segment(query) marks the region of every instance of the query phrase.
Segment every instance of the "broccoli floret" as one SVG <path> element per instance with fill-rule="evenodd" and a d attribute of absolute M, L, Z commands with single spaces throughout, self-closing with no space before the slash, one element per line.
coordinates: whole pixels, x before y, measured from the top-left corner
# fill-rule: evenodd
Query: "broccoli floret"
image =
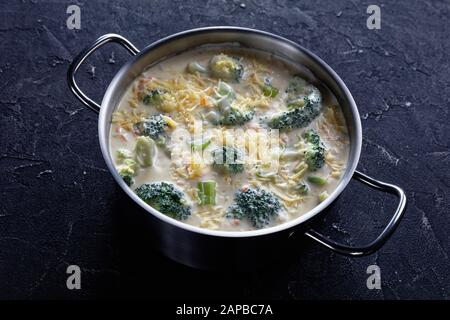
<path fill-rule="evenodd" d="M 148 204 L 162 213 L 174 218 L 181 220 L 187 219 L 191 214 L 191 209 L 185 202 L 184 193 L 172 184 L 164 182 L 155 182 L 157 183 L 144 184 L 137 188 L 135 191 L 138 196 Z"/>
<path fill-rule="evenodd" d="M 309 170 L 314 171 L 324 166 L 325 160 L 325 149 L 319 135 L 312 129 L 311 130 L 306 131 L 304 135 L 305 140 L 307 141 L 307 145 L 306 150 L 304 154 L 304 158 Z"/>
<path fill-rule="evenodd" d="M 239 150 L 233 147 L 227 146 L 222 146 L 224 147 L 214 149 L 212 152 L 213 162 L 213 167 L 224 172 L 235 174 L 240 173 L 244 171 L 243 155 Z"/>
<path fill-rule="evenodd" d="M 309 192 L 309 188 L 308 185 L 301 181 L 300 183 L 299 181 L 295 187 L 295 190 L 300 193 L 300 194 L 305 195 Z"/>
<path fill-rule="evenodd" d="M 119 174 L 128 186 L 134 184 L 134 177 L 137 172 L 137 164 L 134 158 L 134 154 L 130 151 L 126 149 L 120 149 L 116 151 L 117 159 L 118 164 L 117 169 Z"/>
<path fill-rule="evenodd" d="M 162 102 L 164 93 L 167 93 L 167 90 L 162 88 L 156 88 L 158 89 L 151 90 L 144 94 L 142 100 L 144 104 L 151 105 L 157 104 Z"/>
<path fill-rule="evenodd" d="M 255 114 L 255 111 L 251 110 L 246 110 L 242 111 L 237 108 L 233 107 L 228 107 L 222 112 L 221 116 L 218 121 L 217 124 L 221 125 L 230 126 L 235 126 L 242 125 L 252 120 Z"/>
<path fill-rule="evenodd" d="M 315 171 L 320 168 L 323 167 L 324 163 L 324 148 L 322 147 L 311 147 L 306 151 L 305 152 L 305 161 L 307 165 L 308 163 L 308 169 L 312 171 Z"/>
<path fill-rule="evenodd" d="M 288 104 L 293 101 L 300 100 L 307 98 L 312 104 L 316 104 L 322 101 L 321 93 L 316 87 L 309 83 L 300 76 L 294 76 L 290 81 L 286 92 L 288 95 Z"/>
<path fill-rule="evenodd" d="M 133 153 L 129 150 L 121 148 L 116 151 L 116 154 L 117 160 L 119 163 L 124 161 L 125 159 L 129 159 L 133 158 Z"/>
<path fill-rule="evenodd" d="M 119 174 L 127 185 L 130 186 L 134 183 L 134 178 L 133 178 L 135 174 L 135 170 L 133 170 L 130 166 L 124 165 L 123 165 L 118 168 L 118 170 Z"/>
<path fill-rule="evenodd" d="M 267 226 L 270 222 L 272 218 L 276 216 L 281 208 L 279 200 L 271 193 L 263 189 L 246 187 L 236 192 L 234 202 L 229 208 L 227 215 L 228 217 L 233 218 L 241 219 L 245 218 L 249 219 L 256 228 L 261 228 Z"/>
<path fill-rule="evenodd" d="M 130 185 L 134 184 L 134 180 L 133 176 L 127 173 L 121 171 L 120 174 L 125 183 L 129 186 L 132 186 Z"/>
<path fill-rule="evenodd" d="M 224 125 L 228 126 L 241 125 L 251 120 L 254 116 L 255 112 L 249 108 L 245 108 L 241 109 L 232 104 L 236 96 L 234 89 L 230 85 L 220 80 L 217 89 L 218 99 L 216 102 L 219 108 L 220 116 L 213 124 L 220 125 Z"/>
<path fill-rule="evenodd" d="M 290 110 L 276 114 L 269 122 L 269 127 L 277 129 L 287 129 L 307 127 L 320 113 L 321 109 L 321 105 L 320 103 L 322 99 L 320 91 L 315 87 L 299 76 L 295 76 L 291 80 L 286 92 L 287 92 L 287 106 Z"/>
<path fill-rule="evenodd" d="M 228 56 L 224 54 L 220 54 L 212 57 L 209 63 L 209 68 L 210 72 L 213 77 L 218 78 L 225 80 L 238 81 L 242 78 L 244 72 L 244 68 L 238 59 Z"/>
<path fill-rule="evenodd" d="M 149 105 L 155 106 L 159 110 L 163 112 L 170 112 L 174 110 L 176 106 L 175 98 L 171 95 L 169 91 L 163 88 L 157 88 L 147 92 L 143 94 L 142 100 L 144 104 Z"/>
<path fill-rule="evenodd" d="M 318 169 L 322 168 L 325 162 L 325 158 L 324 153 L 325 149 L 322 147 L 318 147 L 310 146 L 305 152 L 305 161 L 308 166 L 308 167 L 311 171 L 315 171 Z"/>
<path fill-rule="evenodd" d="M 304 133 L 304 137 L 307 142 L 317 146 L 320 146 L 322 143 L 320 137 L 313 129 L 309 129 Z"/>
<path fill-rule="evenodd" d="M 272 84 L 272 78 L 268 77 L 265 77 L 263 82 L 259 84 L 264 96 L 274 98 L 278 95 L 279 91 L 278 88 L 274 87 Z"/>
<path fill-rule="evenodd" d="M 320 114 L 321 106 L 320 104 L 314 104 L 309 101 L 309 99 L 305 99 L 304 106 L 295 108 L 291 110 L 282 112 L 275 115 L 271 118 L 268 124 L 270 128 L 277 129 L 289 129 L 306 127 L 308 125 Z"/>
<path fill-rule="evenodd" d="M 163 136 L 168 126 L 167 122 L 162 116 L 158 114 L 159 115 L 153 115 L 136 124 L 135 125 L 135 129 L 138 134 L 141 135 L 147 136 L 155 140 L 160 140 Z"/>

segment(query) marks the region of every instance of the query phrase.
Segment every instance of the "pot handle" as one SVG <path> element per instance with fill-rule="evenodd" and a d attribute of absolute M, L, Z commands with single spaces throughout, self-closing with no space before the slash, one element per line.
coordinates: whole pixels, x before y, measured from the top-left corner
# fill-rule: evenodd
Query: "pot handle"
<path fill-rule="evenodd" d="M 312 229 L 308 230 L 305 235 L 331 250 L 342 255 L 353 256 L 365 256 L 373 253 L 382 247 L 395 230 L 399 223 L 405 211 L 407 199 L 406 200 L 405 192 L 399 187 L 395 185 L 378 181 L 360 172 L 355 171 L 353 178 L 374 188 L 397 195 L 399 199 L 398 205 L 393 216 L 385 228 L 377 238 L 366 246 L 358 247 L 350 247 L 335 242 L 329 239 L 320 233 Z"/>
<path fill-rule="evenodd" d="M 81 52 L 76 56 L 70 65 L 68 70 L 67 77 L 68 84 L 71 90 L 78 99 L 86 106 L 97 113 L 99 113 L 100 109 L 100 105 L 94 101 L 82 92 L 75 80 L 75 76 L 77 71 L 83 62 L 96 50 L 105 44 L 109 42 L 115 42 L 120 44 L 124 47 L 133 55 L 135 55 L 140 52 L 134 45 L 125 38 L 117 34 L 109 33 L 111 34 L 106 34 L 100 37 L 88 46 Z"/>

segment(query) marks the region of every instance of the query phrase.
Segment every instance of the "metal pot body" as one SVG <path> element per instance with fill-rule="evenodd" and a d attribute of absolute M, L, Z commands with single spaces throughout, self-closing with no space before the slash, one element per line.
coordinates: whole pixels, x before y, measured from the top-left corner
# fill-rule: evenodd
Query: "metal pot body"
<path fill-rule="evenodd" d="M 377 181 L 356 171 L 362 145 L 362 133 L 359 113 L 353 98 L 343 81 L 325 62 L 306 49 L 289 40 L 266 32 L 244 28 L 230 27 L 211 27 L 190 30 L 167 37 L 152 44 L 140 51 L 126 39 L 118 35 L 108 34 L 99 38 L 79 54 L 74 60 L 69 69 L 68 76 L 69 85 L 74 94 L 88 107 L 99 113 L 99 139 L 102 153 L 109 169 L 117 182 L 130 197 L 144 209 L 143 214 L 147 214 L 150 231 L 159 250 L 172 259 L 187 265 L 205 268 L 229 265 L 239 267 L 261 261 L 285 247 L 291 235 L 295 232 L 305 233 L 308 237 L 339 253 L 357 256 L 369 254 L 378 249 L 392 233 L 399 222 L 406 206 L 406 199 L 403 191 L 397 186 Z M 307 67 L 323 85 L 327 87 L 338 100 L 347 123 L 350 140 L 350 148 L 346 171 L 337 187 L 327 199 L 309 212 L 293 220 L 275 227 L 255 231 L 237 232 L 213 231 L 191 226 L 167 217 L 149 206 L 136 196 L 120 177 L 114 167 L 110 152 L 109 137 L 112 114 L 130 84 L 149 66 L 168 57 L 188 50 L 206 45 L 222 45 L 231 45 L 265 51 Z M 349 248 L 336 243 L 315 231 L 306 228 L 305 223 L 321 212 L 334 201 L 345 188 L 353 176 L 373 187 L 398 195 L 400 200 L 397 209 L 390 222 L 377 239 L 365 247 Z M 75 82 L 75 73 L 86 58 L 99 47 L 108 42 L 116 42 L 128 49 L 133 56 L 119 71 L 109 85 L 100 106 L 84 94 Z"/>

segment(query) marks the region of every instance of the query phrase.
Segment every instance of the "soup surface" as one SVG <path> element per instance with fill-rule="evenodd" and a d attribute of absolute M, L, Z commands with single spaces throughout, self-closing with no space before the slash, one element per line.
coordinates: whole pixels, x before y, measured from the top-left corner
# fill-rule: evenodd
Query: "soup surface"
<path fill-rule="evenodd" d="M 341 110 L 332 94 L 305 68 L 267 53 L 231 47 L 215 48 L 211 47 L 192 50 L 166 59 L 151 66 L 133 82 L 125 94 L 113 115 L 110 136 L 110 148 L 117 170 L 127 184 L 147 203 L 164 214 L 192 225 L 210 229 L 241 231 L 270 227 L 296 218 L 307 212 L 324 200 L 336 187 L 346 167 L 349 147 L 347 128 Z"/>

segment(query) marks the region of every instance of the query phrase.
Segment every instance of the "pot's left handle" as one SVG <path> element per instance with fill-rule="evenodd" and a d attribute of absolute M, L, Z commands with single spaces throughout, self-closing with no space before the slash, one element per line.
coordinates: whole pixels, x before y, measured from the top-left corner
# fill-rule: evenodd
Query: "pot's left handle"
<path fill-rule="evenodd" d="M 70 65 L 68 70 L 67 77 L 68 83 L 71 90 L 78 99 L 86 106 L 95 112 L 99 113 L 100 109 L 100 105 L 83 93 L 77 84 L 75 78 L 76 73 L 79 68 L 84 61 L 96 50 L 105 44 L 109 42 L 113 42 L 121 44 L 124 47 L 133 55 L 135 55 L 140 52 L 132 43 L 125 38 L 117 34 L 111 34 L 106 34 L 100 37 L 88 46 L 79 54 L 78 54 Z"/>

